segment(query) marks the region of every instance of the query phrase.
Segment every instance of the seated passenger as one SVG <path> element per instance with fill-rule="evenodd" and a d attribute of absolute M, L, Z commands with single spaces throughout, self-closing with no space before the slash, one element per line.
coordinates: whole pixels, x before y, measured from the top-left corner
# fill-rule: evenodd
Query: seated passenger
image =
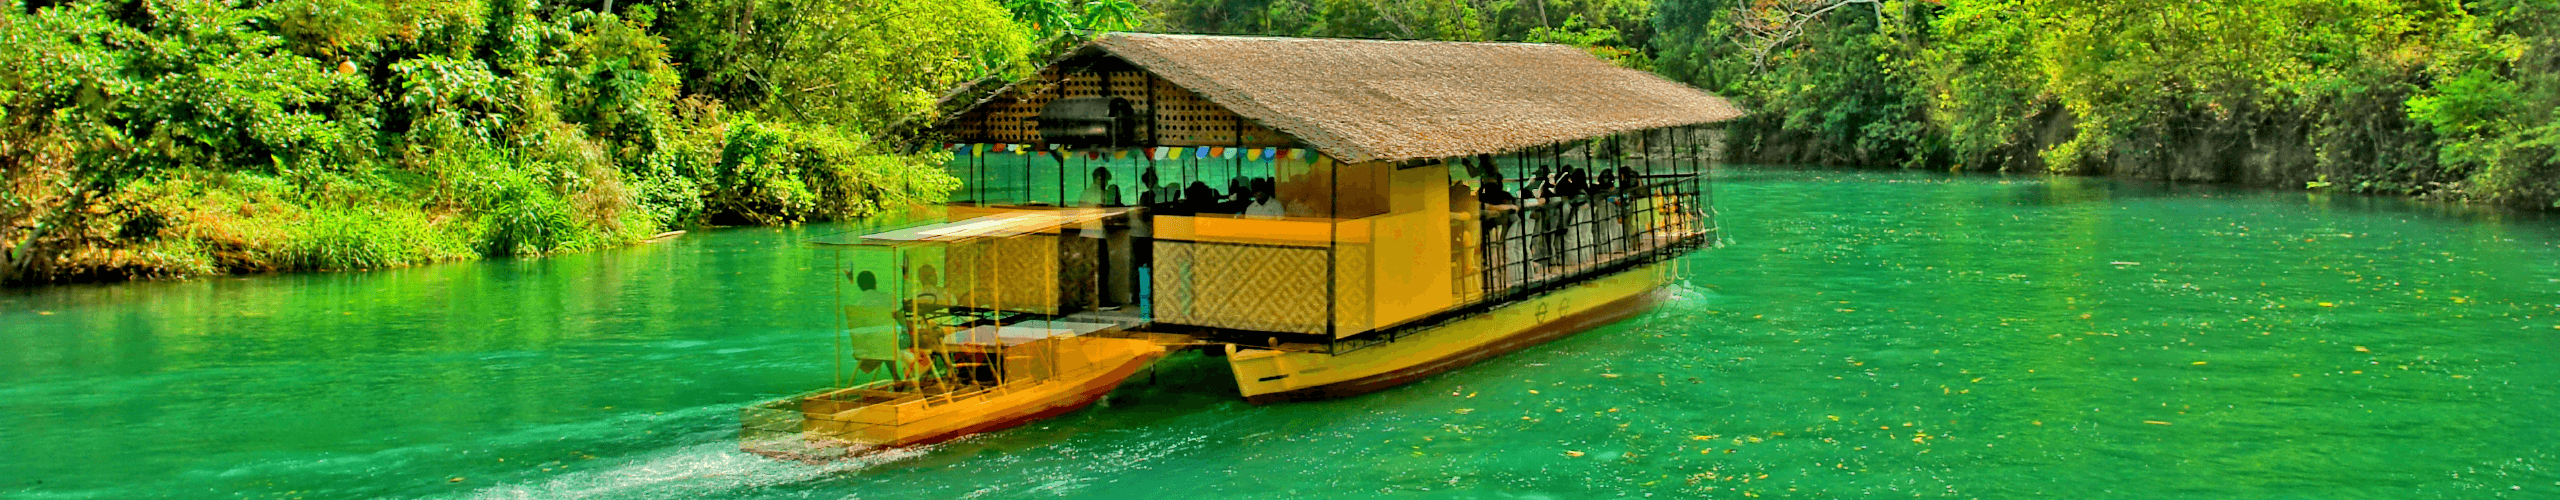
<path fill-rule="evenodd" d="M 1220 206 L 1219 213 L 1236 214 L 1243 214 L 1254 201 L 1254 195 L 1250 182 L 1250 178 L 1240 177 L 1229 178 L 1229 186 L 1226 197 Z"/>
<path fill-rule="evenodd" d="M 1219 213 L 1221 198 L 1219 194 L 1204 182 L 1194 181 L 1183 191 L 1183 198 L 1186 211 L 1193 214 L 1214 213 Z"/>
<path fill-rule="evenodd" d="M 1142 171 L 1138 205 L 1151 208 L 1156 208 L 1173 196 L 1160 183 L 1160 178 L 1156 169 L 1151 166 Z"/>
<path fill-rule="evenodd" d="M 1253 180 L 1251 188 L 1254 201 L 1244 211 L 1245 216 L 1253 218 L 1277 219 L 1282 217 L 1285 212 L 1276 198 L 1272 181 L 1266 178 L 1258 178 Z"/>

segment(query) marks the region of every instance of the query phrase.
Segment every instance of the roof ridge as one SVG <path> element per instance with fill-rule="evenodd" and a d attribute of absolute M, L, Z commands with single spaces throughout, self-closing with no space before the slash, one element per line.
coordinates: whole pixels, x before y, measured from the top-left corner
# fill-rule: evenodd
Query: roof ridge
<path fill-rule="evenodd" d="M 1570 45 L 1548 42 L 1437 40 L 1372 38 L 1308 37 L 1273 35 L 1246 35 L 1187 33 L 1166 33 L 1121 31 L 1104 33 L 1096 37 L 1097 41 L 1103 38 L 1118 36 L 1139 37 L 1188 38 L 1231 40 L 1307 41 L 1318 42 L 1424 44 L 1522 46 L 1550 46 L 1580 49 Z"/>
<path fill-rule="evenodd" d="M 1076 52 L 1108 54 L 1202 97 L 1210 102 L 1343 161 L 1411 160 L 1491 153 L 1632 131 L 1724 121 L 1743 113 L 1727 100 L 1648 72 L 1615 66 L 1578 47 L 1543 43 L 1415 41 L 1114 32 L 1097 37 Z"/>

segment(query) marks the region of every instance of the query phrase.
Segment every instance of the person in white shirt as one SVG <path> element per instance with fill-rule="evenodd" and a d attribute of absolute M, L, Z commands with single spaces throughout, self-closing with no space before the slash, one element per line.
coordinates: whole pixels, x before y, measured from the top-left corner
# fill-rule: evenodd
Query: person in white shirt
<path fill-rule="evenodd" d="M 1250 183 L 1254 201 L 1246 208 L 1245 215 L 1253 218 L 1276 219 L 1280 218 L 1286 213 L 1281 204 L 1277 199 L 1273 182 L 1267 178 L 1257 178 Z"/>

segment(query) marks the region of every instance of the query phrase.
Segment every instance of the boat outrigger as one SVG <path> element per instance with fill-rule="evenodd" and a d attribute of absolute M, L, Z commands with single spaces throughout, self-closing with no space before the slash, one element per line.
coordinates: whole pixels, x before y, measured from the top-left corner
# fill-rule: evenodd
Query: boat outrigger
<path fill-rule="evenodd" d="M 861 449 L 914 445 L 1013 426 L 1087 406 L 1173 349 L 1197 349 L 1226 359 L 1243 398 L 1256 403 L 1350 396 L 1382 389 L 1622 319 L 1645 309 L 1675 274 L 1675 257 L 1719 242 L 1707 175 L 1719 135 L 1707 126 L 1741 114 L 1726 100 L 1559 45 L 1108 34 L 1053 62 L 1033 76 L 968 103 L 932 130 L 963 185 L 948 204 L 918 208 L 919 222 L 849 233 L 812 242 L 836 253 L 840 314 L 838 382 L 831 388 L 749 407 L 743 416 L 745 449 L 776 456 L 818 460 Z"/>

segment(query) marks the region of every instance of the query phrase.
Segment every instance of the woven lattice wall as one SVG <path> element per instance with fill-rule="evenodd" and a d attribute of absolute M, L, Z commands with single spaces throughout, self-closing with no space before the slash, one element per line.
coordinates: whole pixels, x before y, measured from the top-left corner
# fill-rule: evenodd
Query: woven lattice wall
<path fill-rule="evenodd" d="M 1212 103 L 1192 92 L 1140 71 L 1118 71 L 1109 73 L 1109 95 L 1129 100 L 1140 117 L 1137 135 L 1155 138 L 1148 146 L 1294 146 L 1293 140 Z M 1014 86 L 986 104 L 967 111 L 950 126 L 953 142 L 1018 143 L 1040 143 L 1036 118 L 1040 110 L 1054 99 L 1103 96 L 1103 74 L 1089 72 L 1061 75 L 1057 68 L 1048 68 L 1034 79 Z"/>

